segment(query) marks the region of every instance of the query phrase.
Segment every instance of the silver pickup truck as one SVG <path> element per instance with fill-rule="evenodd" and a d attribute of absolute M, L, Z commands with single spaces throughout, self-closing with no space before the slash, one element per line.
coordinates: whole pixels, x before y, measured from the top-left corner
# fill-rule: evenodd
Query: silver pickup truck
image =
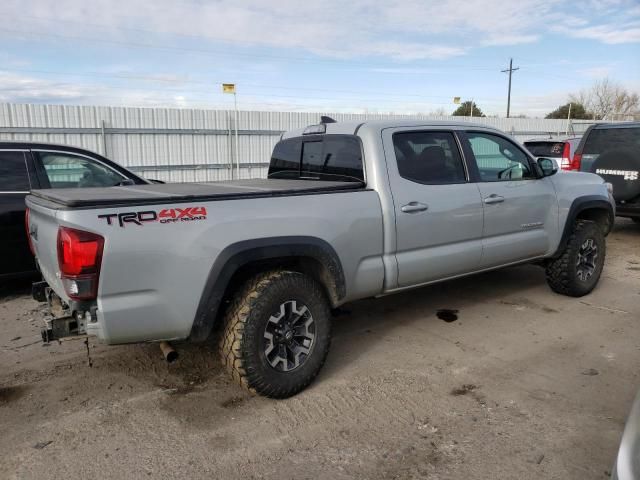
<path fill-rule="evenodd" d="M 173 340 L 206 341 L 214 330 L 220 330 L 222 358 L 236 380 L 254 392 L 280 398 L 291 396 L 311 384 L 324 362 L 330 346 L 331 309 L 354 300 L 387 294 L 519 263 L 534 262 L 545 268 L 552 291 L 571 296 L 586 295 L 596 286 L 605 262 L 605 237 L 612 227 L 615 211 L 609 187 L 600 177 L 585 172 L 556 175 L 557 165 L 550 159 L 533 159 L 527 151 L 499 130 L 466 123 L 411 121 L 374 121 L 362 123 L 335 123 L 326 118 L 322 123 L 284 134 L 274 150 L 267 179 L 210 183 L 153 185 L 33 191 L 27 198 L 27 228 L 40 270 L 48 285 L 35 290 L 35 296 L 55 306 L 56 318 L 49 320 L 43 336 L 48 340 L 72 335 L 94 335 L 108 344 Z"/>

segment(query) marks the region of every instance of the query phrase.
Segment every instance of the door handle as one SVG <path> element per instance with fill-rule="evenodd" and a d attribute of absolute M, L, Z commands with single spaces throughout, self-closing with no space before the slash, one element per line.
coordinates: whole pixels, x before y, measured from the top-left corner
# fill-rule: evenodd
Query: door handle
<path fill-rule="evenodd" d="M 428 209 L 428 205 L 418 202 L 413 201 L 401 207 L 401 211 L 405 213 L 416 213 L 420 212 L 425 211 Z"/>
<path fill-rule="evenodd" d="M 495 204 L 504 202 L 504 197 L 496 194 L 492 194 L 489 196 L 484 198 L 484 203 L 487 204 Z"/>

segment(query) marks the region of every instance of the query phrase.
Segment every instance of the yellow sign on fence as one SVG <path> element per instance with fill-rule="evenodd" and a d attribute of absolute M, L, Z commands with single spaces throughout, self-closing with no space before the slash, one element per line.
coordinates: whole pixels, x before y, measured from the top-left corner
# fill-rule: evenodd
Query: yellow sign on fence
<path fill-rule="evenodd" d="M 235 84 L 225 83 L 222 84 L 222 89 L 223 93 L 235 94 Z"/>

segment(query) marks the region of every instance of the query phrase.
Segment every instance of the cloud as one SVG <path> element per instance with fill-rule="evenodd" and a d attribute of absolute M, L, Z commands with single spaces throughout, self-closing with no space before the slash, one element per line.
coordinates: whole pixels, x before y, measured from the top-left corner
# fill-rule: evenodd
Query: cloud
<path fill-rule="evenodd" d="M 101 105 L 135 107 L 201 108 L 220 109 L 233 109 L 233 104 L 230 98 L 212 98 L 210 94 L 187 86 L 182 90 L 178 89 L 168 92 L 166 88 L 152 88 L 148 86 L 134 87 L 114 85 L 107 85 L 100 83 L 85 83 L 57 81 L 7 72 L 0 70 L 0 102 L 80 105 Z M 344 106 L 339 98 L 333 99 L 316 99 L 312 98 L 272 99 L 269 94 L 243 94 L 240 104 L 241 109 L 273 111 L 317 110 L 354 111 L 354 106 Z"/>
<path fill-rule="evenodd" d="M 83 35 L 129 41 L 160 42 L 165 35 L 184 36 L 183 41 L 225 43 L 233 47 L 269 47 L 298 53 L 305 52 L 332 58 L 378 57 L 400 61 L 449 58 L 462 55 L 479 46 L 515 45 L 535 42 L 550 30 L 569 36 L 592 39 L 606 43 L 640 42 L 640 13 L 635 0 L 584 0 L 575 8 L 563 0 L 521 0 L 514 2 L 499 0 L 466 0 L 463 4 L 457 0 L 388 0 L 384 2 L 372 0 L 324 0 L 320 2 L 301 2 L 297 0 L 237 0 L 233 2 L 188 0 L 181 2 L 170 0 L 94 0 L 88 4 L 85 0 L 30 0 L 4 0 L 2 9 L 4 24 L 13 24 L 6 19 L 15 18 L 18 27 L 26 17 L 36 33 Z M 619 16 L 621 11 L 625 12 L 626 24 L 621 26 Z"/>
<path fill-rule="evenodd" d="M 187 102 L 187 97 L 178 93 L 172 95 L 163 90 L 127 88 L 122 88 L 100 84 L 94 84 L 61 82 L 12 73 L 0 71 L 0 102 L 27 103 L 105 104 L 114 105 L 143 106 L 185 106 Z"/>
<path fill-rule="evenodd" d="M 582 38 L 596 40 L 606 44 L 613 44 L 636 43 L 640 42 L 640 22 L 634 22 L 625 24 L 610 24 L 568 29 L 563 31 L 568 35 L 577 38 Z"/>
<path fill-rule="evenodd" d="M 597 67 L 592 67 L 579 70 L 578 72 L 580 75 L 595 79 L 600 79 L 608 77 L 611 73 L 614 67 L 608 66 L 595 66 Z"/>
<path fill-rule="evenodd" d="M 640 43 L 640 5 L 637 0 L 584 0 L 576 4 L 575 8 L 571 15 L 563 19 L 561 15 L 558 15 L 558 21 L 552 26 L 551 30 L 569 37 L 593 40 L 606 44 Z"/>

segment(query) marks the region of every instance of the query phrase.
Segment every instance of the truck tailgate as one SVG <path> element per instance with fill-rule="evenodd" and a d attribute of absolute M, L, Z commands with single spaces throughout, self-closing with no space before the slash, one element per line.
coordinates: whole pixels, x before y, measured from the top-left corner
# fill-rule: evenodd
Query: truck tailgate
<path fill-rule="evenodd" d="M 57 243 L 58 227 L 59 227 L 56 210 L 27 201 L 27 205 L 29 209 L 29 233 L 34 250 L 38 261 L 38 265 L 43 276 L 51 288 L 58 292 L 65 291 L 58 273 Z"/>

